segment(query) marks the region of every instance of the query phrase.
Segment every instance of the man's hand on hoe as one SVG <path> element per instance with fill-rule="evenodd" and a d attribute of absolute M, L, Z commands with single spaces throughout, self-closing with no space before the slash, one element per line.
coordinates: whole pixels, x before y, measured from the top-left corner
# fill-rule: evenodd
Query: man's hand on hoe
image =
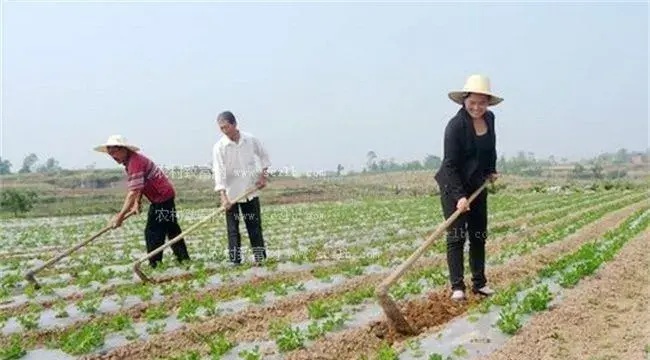
<path fill-rule="evenodd" d="M 109 224 L 113 229 L 117 228 L 121 226 L 125 216 L 125 214 L 121 212 L 118 212 L 110 222 Z"/>
<path fill-rule="evenodd" d="M 230 210 L 230 209 L 232 206 L 232 204 L 228 198 L 224 190 L 221 193 L 221 203 L 225 210 Z"/>
<path fill-rule="evenodd" d="M 260 175 L 256 183 L 257 188 L 260 189 L 264 188 L 267 185 L 268 181 L 268 173 L 266 169 L 264 169 L 260 174 Z"/>

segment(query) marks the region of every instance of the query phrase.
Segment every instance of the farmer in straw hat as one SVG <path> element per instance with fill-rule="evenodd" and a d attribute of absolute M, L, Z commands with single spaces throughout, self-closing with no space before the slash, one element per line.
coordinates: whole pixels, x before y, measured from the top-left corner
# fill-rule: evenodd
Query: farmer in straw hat
<path fill-rule="evenodd" d="M 94 148 L 95 151 L 107 153 L 119 164 L 124 165 L 128 178 L 128 192 L 123 207 L 111 221 L 113 228 L 121 226 L 124 216 L 132 210 L 139 214 L 142 194 L 149 200 L 150 204 L 147 220 L 144 232 L 148 253 L 164 245 L 166 235 L 170 240 L 182 232 L 177 220 L 174 198 L 176 193 L 171 182 L 161 169 L 151 160 L 139 152 L 139 148 L 129 144 L 121 135 L 113 135 L 108 138 L 107 142 Z M 179 262 L 190 260 L 188 252 L 183 238 L 170 247 Z M 162 259 L 164 254 L 160 252 L 149 260 L 151 266 L 155 268 Z"/>
<path fill-rule="evenodd" d="M 487 190 L 483 190 L 472 203 L 471 210 L 467 198 L 488 179 L 493 182 L 497 177 L 496 166 L 496 150 L 495 115 L 487 108 L 498 104 L 504 100 L 491 92 L 489 78 L 482 75 L 472 75 L 467 78 L 463 90 L 449 92 L 448 97 L 462 107 L 446 126 L 444 136 L 444 153 L 442 165 L 434 177 L 440 186 L 443 214 L 447 220 L 458 208 L 463 212 L 447 230 L 447 260 L 453 300 L 465 300 L 464 265 L 464 246 L 466 237 L 469 237 L 469 262 L 472 273 L 472 292 L 488 296 L 494 293 L 487 284 L 484 268 L 485 258 L 485 241 L 487 237 Z"/>

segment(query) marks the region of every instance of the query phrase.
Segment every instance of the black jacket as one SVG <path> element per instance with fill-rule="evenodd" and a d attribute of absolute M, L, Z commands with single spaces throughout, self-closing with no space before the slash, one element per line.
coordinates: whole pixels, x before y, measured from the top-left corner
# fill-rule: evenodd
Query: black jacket
<path fill-rule="evenodd" d="M 463 197 L 469 197 L 474 190 L 480 186 L 490 173 L 496 173 L 496 139 L 494 123 L 495 117 L 491 110 L 486 112 L 485 117 L 488 128 L 488 133 L 492 146 L 492 152 L 489 162 L 485 165 L 487 169 L 486 173 L 480 174 L 475 173 L 479 165 L 478 154 L 475 144 L 475 131 L 470 114 L 462 107 L 458 112 L 447 124 L 444 135 L 444 152 L 442 165 L 434 177 L 440 187 L 441 195 L 450 196 L 454 203 Z"/>

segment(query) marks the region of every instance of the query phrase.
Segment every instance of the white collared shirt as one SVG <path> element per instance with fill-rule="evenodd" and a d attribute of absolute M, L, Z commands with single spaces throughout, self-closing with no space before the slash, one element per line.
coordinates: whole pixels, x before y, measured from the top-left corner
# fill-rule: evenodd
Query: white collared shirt
<path fill-rule="evenodd" d="M 268 154 L 258 139 L 252 135 L 246 132 L 240 131 L 240 138 L 237 144 L 224 135 L 213 147 L 213 171 L 215 183 L 215 191 L 218 192 L 225 189 L 228 199 L 232 201 L 250 188 L 254 186 L 260 175 L 261 169 L 258 170 L 256 163 L 256 157 L 258 158 L 262 169 L 267 168 L 271 165 Z M 256 191 L 241 201 L 248 201 L 259 195 Z"/>

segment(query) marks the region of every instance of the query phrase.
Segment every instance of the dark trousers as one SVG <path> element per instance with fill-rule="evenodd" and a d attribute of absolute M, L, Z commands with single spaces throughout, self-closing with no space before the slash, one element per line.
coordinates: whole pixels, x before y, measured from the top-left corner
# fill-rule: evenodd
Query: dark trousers
<path fill-rule="evenodd" d="M 175 207 L 174 198 L 164 202 L 155 204 L 153 202 L 149 207 L 147 221 L 145 229 L 145 236 L 148 253 L 164 245 L 166 236 L 171 240 L 177 236 L 182 232 L 177 220 L 177 216 Z M 181 239 L 171 246 L 173 252 L 179 262 L 190 259 L 188 253 L 184 239 Z M 163 251 L 153 256 L 149 261 L 151 266 L 156 267 L 158 263 L 162 261 L 163 257 Z"/>
<path fill-rule="evenodd" d="M 486 285 L 487 281 L 485 275 L 485 243 L 487 236 L 487 190 L 485 189 L 479 194 L 469 206 L 471 211 L 463 213 L 451 224 L 447 230 L 446 240 L 447 250 L 447 260 L 449 271 L 449 279 L 451 284 L 452 290 L 465 290 L 464 275 L 464 248 L 466 239 L 469 238 L 469 263 L 472 274 L 473 289 L 479 289 Z M 448 219 L 456 209 L 456 205 L 451 198 L 443 193 L 441 199 L 444 217 Z"/>
<path fill-rule="evenodd" d="M 262 223 L 261 219 L 259 198 L 256 197 L 246 202 L 238 203 L 233 204 L 230 209 L 226 212 L 226 218 L 229 249 L 229 257 L 230 261 L 237 264 L 241 263 L 241 235 L 239 230 L 240 210 L 243 216 L 250 242 L 255 258 L 256 262 L 266 259 L 266 252 L 262 229 Z"/>

